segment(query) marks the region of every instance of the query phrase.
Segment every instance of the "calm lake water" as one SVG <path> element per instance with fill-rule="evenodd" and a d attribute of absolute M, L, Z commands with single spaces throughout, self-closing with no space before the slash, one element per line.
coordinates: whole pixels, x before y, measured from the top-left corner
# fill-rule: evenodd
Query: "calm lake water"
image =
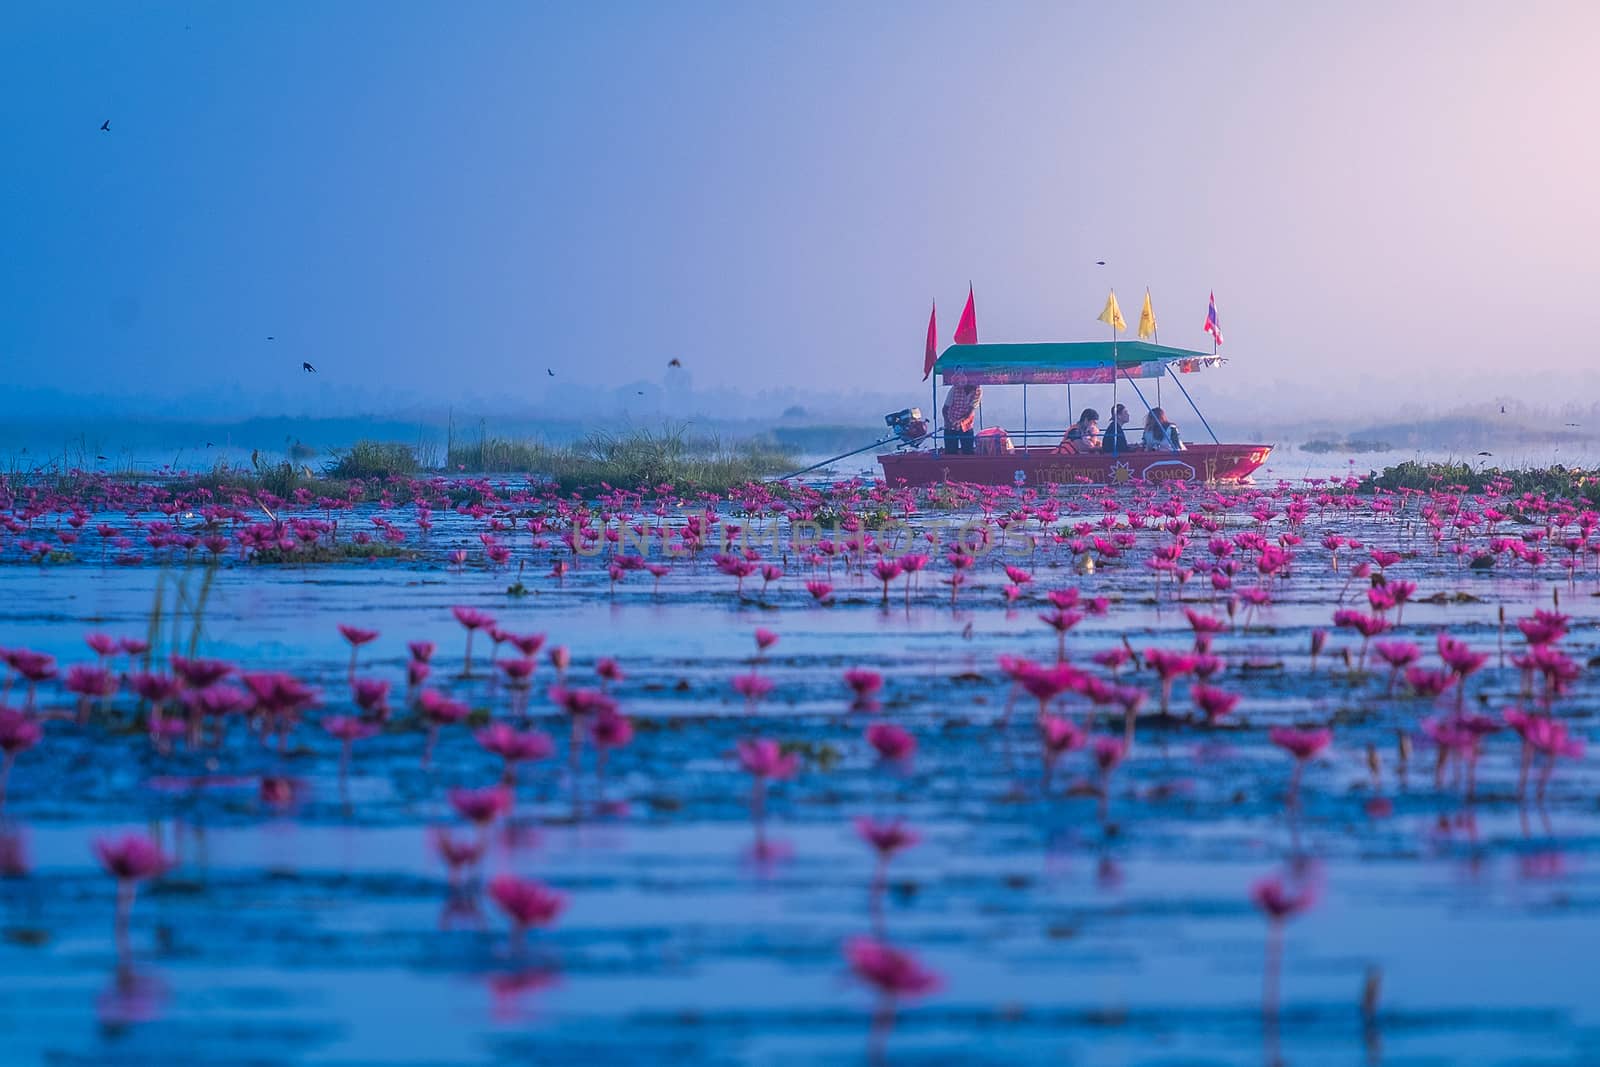
<path fill-rule="evenodd" d="M 1471 798 L 1453 771 L 1439 779 L 1420 721 L 1454 707 L 1389 692 L 1386 672 L 1345 670 L 1361 638 L 1336 631 L 1312 671 L 1309 637 L 1340 604 L 1365 606 L 1348 551 L 1336 572 L 1319 540 L 1331 531 L 1406 553 L 1388 572 L 1419 587 L 1392 636 L 1417 641 L 1432 666 L 1434 634 L 1445 628 L 1491 658 L 1468 682 L 1464 707 L 1489 713 L 1520 700 L 1519 635 L 1500 621 L 1558 604 L 1573 620 L 1563 646 L 1581 664 L 1598 653 L 1595 572 L 1504 566 L 1482 573 L 1433 548 L 1415 517 L 1314 509 L 1274 600 L 1217 637 L 1222 686 L 1244 697 L 1225 729 L 1157 721 L 1148 702 L 1132 756 L 1112 775 L 1103 823 L 1086 752 L 1068 753 L 1044 783 L 1029 696 L 1012 712 L 999 654 L 1055 658 L 1040 590 L 1070 586 L 1111 602 L 1066 637 L 1070 663 L 1117 646 L 1187 649 L 1193 639 L 1183 607 L 1226 615 L 1203 576 L 1159 594 L 1139 555 L 1080 574 L 1063 546 L 981 562 L 953 608 L 941 561 L 907 594 L 833 565 L 834 605 L 815 605 L 798 559 L 767 590 L 679 560 L 658 584 L 636 571 L 615 585 L 593 560 L 558 579 L 544 575 L 562 548 L 510 535 L 529 595 L 506 596 L 516 572 L 482 565 L 483 518 L 440 512 L 426 541 L 402 507 L 383 514 L 409 532 L 416 558 L 307 566 L 222 565 L 205 602 L 202 654 L 295 673 L 326 695 L 281 753 L 234 725 L 220 747 L 163 752 L 129 727 L 55 720 L 11 772 L 5 825 L 24 855 L 0 890 L 0 1061 L 11 1063 L 832 1063 L 856 1061 L 1123 1064 L 1576 1064 L 1600 1062 L 1600 1003 L 1590 971 L 1600 943 L 1600 778 L 1590 757 L 1561 764 L 1542 803 L 1518 803 L 1519 746 L 1507 731 L 1486 738 Z M 495 905 L 479 892 L 453 894 L 428 830 L 459 826 L 446 789 L 493 784 L 501 766 L 462 726 L 443 730 L 429 766 L 409 718 L 357 746 L 346 778 L 320 715 L 351 712 L 342 622 L 380 631 L 359 653 L 358 674 L 404 683 L 407 640 L 435 640 L 437 684 L 502 718 L 510 696 L 482 670 L 490 644 L 479 635 L 477 677 L 458 680 L 465 637 L 449 610 L 469 604 L 572 650 L 571 679 L 589 686 L 598 657 L 616 656 L 626 675 L 614 690 L 638 735 L 609 758 L 601 812 L 587 762 L 578 819 L 565 769 L 566 719 L 541 695 L 553 668 L 540 662 L 530 714 L 559 741 L 557 757 L 520 771 L 514 819 L 493 831 L 484 871 L 538 877 L 570 897 L 560 921 L 516 948 Z M 0 553 L 0 643 L 89 663 L 84 633 L 145 634 L 158 581 L 176 581 L 180 567 L 28 564 Z M 872 1034 L 875 997 L 848 973 L 842 943 L 877 929 L 943 977 L 936 993 L 899 1004 L 888 1036 Z M 113 887 L 90 852 L 97 835 L 138 828 L 158 835 L 178 865 L 141 889 L 131 916 L 132 966 L 118 966 Z M 764 851 L 757 849 L 735 743 L 754 734 L 802 744 L 799 775 L 771 786 Z M 1315 905 L 1284 925 L 1277 1025 L 1262 1023 L 1270 928 L 1249 898 L 1252 883 L 1271 874 L 1314 888 Z M 874 859 L 850 825 L 860 815 L 904 818 L 923 840 L 892 860 L 880 916 L 871 908 Z M 1285 809 L 1292 760 L 1268 741 L 1268 726 L 1332 724 L 1333 746 L 1305 769 L 1298 815 Z M 919 742 L 909 767 L 883 766 L 862 737 L 874 721 L 898 722 Z M 1556 708 L 1577 736 L 1594 743 L 1595 673 L 1587 670 Z M 750 669 L 757 626 L 781 635 L 758 668 L 776 687 L 752 708 L 729 682 Z M 851 712 L 841 673 L 853 665 L 884 673 L 879 713 Z M 298 782 L 297 803 L 282 810 L 261 801 L 263 774 Z M 1101 518 L 1099 490 L 1063 498 L 1063 521 Z M 1036 579 L 1017 603 L 1006 602 L 1003 561 L 1028 568 Z M 1287 530 L 1234 510 L 1222 532 Z M 364 528 L 376 508 L 343 515 L 345 531 Z M 1086 725 L 1088 703 L 1072 696 L 1063 713 Z M 66 710 L 69 697 L 50 686 L 41 703 Z M 1188 713 L 1187 681 L 1178 682 L 1172 707 Z M 947 515 L 918 510 L 912 528 Z"/>

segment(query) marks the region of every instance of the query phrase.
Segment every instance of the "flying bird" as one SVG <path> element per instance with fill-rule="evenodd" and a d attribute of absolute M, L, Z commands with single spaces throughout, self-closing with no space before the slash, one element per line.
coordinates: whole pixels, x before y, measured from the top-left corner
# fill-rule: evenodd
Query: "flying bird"
<path fill-rule="evenodd" d="M 1101 260 L 1097 260 L 1095 265 L 1101 266 L 1105 266 L 1107 261 Z"/>
<path fill-rule="evenodd" d="M 637 395 L 639 396 L 643 396 L 645 395 L 643 391 L 637 391 Z"/>
<path fill-rule="evenodd" d="M 302 362 L 302 370 L 309 373 L 316 373 L 315 367 L 309 362 Z"/>
<path fill-rule="evenodd" d="M 1501 404 L 1500 411 L 1501 414 L 1506 414 L 1507 410 L 1505 406 Z"/>
<path fill-rule="evenodd" d="M 681 368 L 682 366 L 681 360 L 677 358 L 672 358 L 669 362 L 668 366 L 672 368 Z"/>
<path fill-rule="evenodd" d="M 110 123 L 109 119 L 104 121 L 101 127 L 99 128 L 101 132 L 110 132 Z"/>
<path fill-rule="evenodd" d="M 273 341 L 275 340 L 275 336 L 271 335 L 270 335 L 265 339 L 268 341 Z"/>
<path fill-rule="evenodd" d="M 205 448 L 209 448 L 213 447 L 213 442 L 209 441 L 205 443 Z"/>
<path fill-rule="evenodd" d="M 96 457 L 97 461 L 104 461 L 108 458 L 104 455 L 97 455 Z"/>
<path fill-rule="evenodd" d="M 553 369 L 547 368 L 547 376 L 555 376 Z"/>
<path fill-rule="evenodd" d="M 1486 451 L 1481 451 L 1477 453 L 1478 456 L 1487 457 L 1492 457 L 1493 453 Z"/>

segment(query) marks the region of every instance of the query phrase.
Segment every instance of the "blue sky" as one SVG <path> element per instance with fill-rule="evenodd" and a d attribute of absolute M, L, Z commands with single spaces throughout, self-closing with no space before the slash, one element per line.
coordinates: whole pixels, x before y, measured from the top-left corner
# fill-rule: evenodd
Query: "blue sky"
<path fill-rule="evenodd" d="M 1215 288 L 1235 365 L 1218 381 L 1223 391 L 1375 402 L 1549 388 L 1586 392 L 1600 316 L 1592 282 L 1600 231 L 1600 147 L 1590 111 L 1600 96 L 1600 4 L 1344 4 L 450 4 L 330 4 L 11 4 L 0 44 L 1 350 L 11 385 L 118 396 L 214 394 L 249 408 L 314 389 L 348 397 L 523 398 L 535 406 L 557 380 L 597 386 L 661 377 L 676 355 L 701 387 L 858 389 L 922 397 L 919 350 L 932 298 L 947 341 L 971 279 L 984 340 L 1087 339 L 1111 284 L 1134 313 L 1145 285 L 1153 288 L 1164 343 L 1199 346 L 1207 291 Z"/>

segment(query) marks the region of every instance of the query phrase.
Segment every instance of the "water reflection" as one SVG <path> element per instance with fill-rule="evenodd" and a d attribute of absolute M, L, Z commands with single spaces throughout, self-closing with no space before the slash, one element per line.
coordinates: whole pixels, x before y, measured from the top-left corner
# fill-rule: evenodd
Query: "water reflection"
<path fill-rule="evenodd" d="M 110 981 L 95 999 L 96 1015 L 103 1027 L 115 1031 L 138 1024 L 150 1022 L 160 1017 L 170 997 L 167 985 L 155 972 L 137 969 L 130 963 L 124 962 L 115 967 Z"/>

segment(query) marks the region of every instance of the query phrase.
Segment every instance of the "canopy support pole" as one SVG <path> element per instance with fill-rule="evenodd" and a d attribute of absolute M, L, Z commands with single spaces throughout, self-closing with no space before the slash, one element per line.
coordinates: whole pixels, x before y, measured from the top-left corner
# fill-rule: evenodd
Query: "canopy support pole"
<path fill-rule="evenodd" d="M 930 424 L 933 428 L 933 435 L 935 436 L 934 449 L 936 453 L 941 451 L 940 444 L 937 438 L 939 431 L 938 421 L 940 413 L 937 397 L 938 379 L 936 374 L 931 374 L 930 379 L 932 391 L 931 399 Z"/>
<path fill-rule="evenodd" d="M 1213 444 L 1220 444 L 1220 442 L 1204 416 L 1195 404 L 1178 377 L 1174 375 L 1175 384 L 1176 384 L 1194 411 L 1213 440 Z"/>
<path fill-rule="evenodd" d="M 1146 407 L 1147 412 L 1151 411 L 1151 407 L 1138 386 L 1136 380 L 1130 375 L 1126 378 L 1134 388 L 1140 399 L 1142 404 Z M 1120 374 L 1126 374 L 1126 371 L 1119 371 Z"/>
<path fill-rule="evenodd" d="M 1023 429 L 1023 448 L 1026 449 L 1028 444 L 1028 415 L 1027 392 L 1027 385 L 1025 382 L 1022 387 Z"/>
<path fill-rule="evenodd" d="M 1112 430 L 1119 429 L 1115 413 L 1118 405 L 1117 394 L 1118 370 L 1114 360 L 1112 364 L 1113 376 L 1113 399 L 1112 414 L 1110 419 Z M 1123 435 L 1114 433 L 1112 453 L 1114 457 L 1120 453 L 1119 442 Z"/>

